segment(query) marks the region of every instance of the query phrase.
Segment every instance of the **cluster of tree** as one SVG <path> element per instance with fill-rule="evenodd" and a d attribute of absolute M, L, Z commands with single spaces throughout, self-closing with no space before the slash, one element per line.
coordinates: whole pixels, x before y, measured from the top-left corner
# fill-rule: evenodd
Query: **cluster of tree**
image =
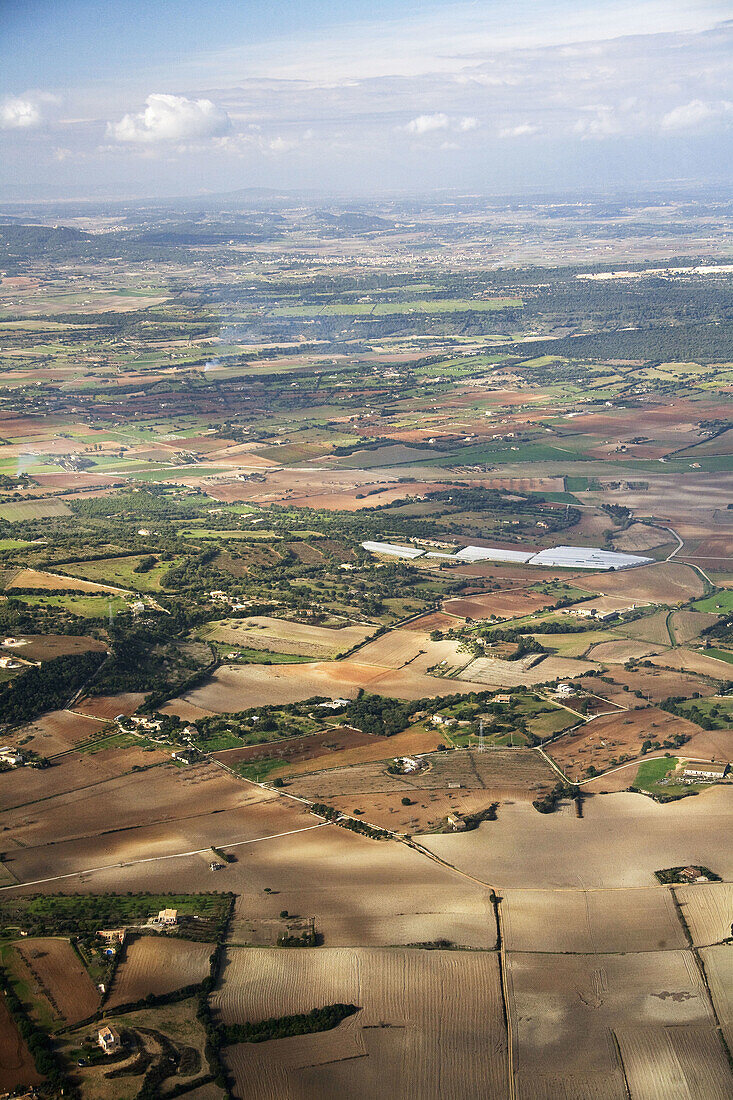
<path fill-rule="evenodd" d="M 392 835 L 386 830 L 378 829 L 364 822 L 342 815 L 340 811 L 326 804 L 314 803 L 311 808 L 314 813 L 331 821 L 336 822 L 343 827 L 376 840 L 387 839 Z"/>
<path fill-rule="evenodd" d="M 61 708 L 67 703 L 71 695 L 83 685 L 100 667 L 106 658 L 106 653 L 89 651 L 85 653 L 64 655 L 45 662 L 39 667 L 33 667 L 0 687 L 0 722 L 15 724 L 31 720 L 44 711 Z"/>
<path fill-rule="evenodd" d="M 533 358 L 548 355 L 572 359 L 639 359 L 659 362 L 676 361 L 727 362 L 733 358 L 733 336 L 730 326 L 713 321 L 703 323 L 655 324 L 634 330 L 605 332 L 546 340 L 532 341 L 531 348 Z M 526 358 L 528 344 L 510 344 L 503 347 L 503 351 Z M 573 373 L 578 374 L 573 364 Z"/>
<path fill-rule="evenodd" d="M 348 722 L 368 734 L 388 736 L 401 732 L 410 724 L 412 709 L 411 705 L 386 697 L 375 695 L 368 695 L 360 692 L 356 700 L 350 703 L 346 712 Z"/>
<path fill-rule="evenodd" d="M 536 810 L 541 813 L 546 814 L 554 812 L 557 808 L 558 804 L 564 799 L 577 799 L 580 794 L 579 788 L 573 784 L 568 784 L 560 782 L 549 792 L 542 797 L 533 801 L 533 805 Z"/>
<path fill-rule="evenodd" d="M 244 1042 L 259 1042 L 330 1030 L 338 1026 L 343 1020 L 359 1011 L 359 1007 L 352 1004 L 336 1003 L 304 1013 L 287 1016 L 270 1018 L 259 1022 L 230 1025 L 223 1028 L 223 1043 L 227 1045 Z"/>

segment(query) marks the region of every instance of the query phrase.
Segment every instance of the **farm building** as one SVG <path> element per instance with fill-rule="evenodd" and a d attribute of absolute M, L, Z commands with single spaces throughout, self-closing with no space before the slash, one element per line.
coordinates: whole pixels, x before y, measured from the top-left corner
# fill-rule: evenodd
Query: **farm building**
<path fill-rule="evenodd" d="M 708 882 L 709 880 L 707 876 L 703 874 L 701 867 L 688 866 L 679 871 L 679 878 L 689 883 L 698 882 Z"/>
<path fill-rule="evenodd" d="M 123 944 L 126 934 L 126 930 L 122 928 L 115 929 L 97 930 L 97 936 L 108 944 L 118 943 Z"/>
<path fill-rule="evenodd" d="M 701 779 L 713 781 L 723 779 L 727 775 L 729 768 L 728 763 L 688 763 L 684 768 L 682 777 L 684 782 L 693 782 Z"/>
<path fill-rule="evenodd" d="M 0 764 L 16 767 L 23 765 L 26 759 L 22 751 L 14 747 L 2 747 L 0 750 Z"/>
<path fill-rule="evenodd" d="M 169 926 L 177 925 L 178 914 L 176 909 L 167 908 L 159 911 L 157 919 L 157 923 Z"/>
<path fill-rule="evenodd" d="M 122 1043 L 120 1035 L 116 1028 L 106 1025 L 98 1030 L 98 1044 L 106 1054 L 111 1054 L 116 1052 L 121 1049 Z"/>

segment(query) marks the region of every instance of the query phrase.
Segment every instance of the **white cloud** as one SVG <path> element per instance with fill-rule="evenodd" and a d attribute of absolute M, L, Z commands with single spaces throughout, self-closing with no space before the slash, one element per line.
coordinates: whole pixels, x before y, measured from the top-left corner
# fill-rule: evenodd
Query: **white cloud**
<path fill-rule="evenodd" d="M 428 133 L 440 130 L 445 130 L 449 128 L 450 120 L 446 114 L 442 113 L 431 114 L 424 114 L 417 117 L 408 122 L 405 128 L 408 132 L 418 135 L 422 135 Z"/>
<path fill-rule="evenodd" d="M 540 132 L 540 126 L 525 122 L 512 127 L 508 127 L 500 130 L 499 137 L 503 139 L 509 139 L 520 138 L 534 135 Z"/>
<path fill-rule="evenodd" d="M 583 139 L 603 139 L 619 135 L 625 128 L 615 107 L 607 105 L 600 105 L 585 109 L 588 115 L 577 120 L 572 130 Z"/>
<path fill-rule="evenodd" d="M 30 99 L 22 98 L 9 98 L 0 103 L 0 129 L 29 129 L 41 124 L 41 113 L 37 104 Z"/>
<path fill-rule="evenodd" d="M 166 94 L 152 94 L 147 97 L 145 109 L 141 113 L 125 115 L 119 122 L 108 124 L 107 135 L 118 142 L 149 144 L 188 142 L 210 138 L 226 133 L 231 127 L 231 121 L 227 113 L 208 99 L 191 100 L 186 97 Z"/>
<path fill-rule="evenodd" d="M 725 100 L 713 102 L 707 102 L 700 99 L 695 99 L 686 104 L 677 106 L 664 115 L 661 121 L 662 129 L 670 131 L 684 131 L 707 127 L 720 122 L 728 122 L 733 121 L 733 102 Z"/>
<path fill-rule="evenodd" d="M 465 116 L 458 118 L 440 112 L 433 114 L 423 114 L 412 119 L 402 128 L 411 134 L 419 136 L 440 131 L 468 132 L 477 128 L 479 124 L 478 119 L 472 116 Z"/>

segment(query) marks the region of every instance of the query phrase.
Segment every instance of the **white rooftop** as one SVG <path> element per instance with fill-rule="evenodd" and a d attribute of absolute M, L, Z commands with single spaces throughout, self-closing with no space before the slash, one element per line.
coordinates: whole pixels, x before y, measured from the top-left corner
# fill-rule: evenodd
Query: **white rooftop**
<path fill-rule="evenodd" d="M 654 559 L 637 555 L 606 551 L 595 547 L 560 546 L 535 552 L 467 545 L 453 555 L 433 551 L 427 552 L 416 547 L 387 543 L 366 541 L 361 544 L 363 548 L 373 553 L 405 559 L 413 559 L 423 556 L 434 558 L 438 557 L 460 562 L 481 562 L 485 561 L 511 563 L 521 563 L 539 566 L 602 570 L 619 570 L 652 563 Z"/>
<path fill-rule="evenodd" d="M 413 559 L 423 555 L 424 550 L 409 546 L 402 546 L 396 544 L 366 541 L 362 543 L 362 547 L 370 552 L 380 554 L 402 558 Z"/>
<path fill-rule="evenodd" d="M 612 570 L 610 569 L 623 569 L 650 563 L 655 559 L 635 555 L 606 551 L 592 547 L 560 546 L 542 550 L 531 557 L 530 565 L 557 566 L 569 568 Z"/>
<path fill-rule="evenodd" d="M 455 560 L 472 562 L 491 561 L 517 562 L 522 563 L 529 561 L 533 556 L 532 552 L 475 546 L 470 545 L 463 548 L 454 555 Z"/>

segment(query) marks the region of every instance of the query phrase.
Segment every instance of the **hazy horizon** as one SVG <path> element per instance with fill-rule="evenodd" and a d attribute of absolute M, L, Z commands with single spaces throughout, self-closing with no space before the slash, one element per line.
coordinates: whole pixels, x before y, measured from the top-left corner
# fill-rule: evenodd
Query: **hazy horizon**
<path fill-rule="evenodd" d="M 133 0 L 122 10 L 99 10 L 88 0 L 70 0 L 62 12 L 47 2 L 4 5 L 0 57 L 0 201 L 159 199 L 256 188 L 359 196 L 453 189 L 490 194 L 620 190 L 730 182 L 733 93 L 730 64 L 731 6 L 718 0 L 679 3 L 657 0 L 530 4 L 528 0 L 418 4 L 394 0 L 368 4 L 352 0 L 339 7 L 327 0 L 245 6 L 225 0 L 204 9 L 186 0 L 149 7 Z"/>

